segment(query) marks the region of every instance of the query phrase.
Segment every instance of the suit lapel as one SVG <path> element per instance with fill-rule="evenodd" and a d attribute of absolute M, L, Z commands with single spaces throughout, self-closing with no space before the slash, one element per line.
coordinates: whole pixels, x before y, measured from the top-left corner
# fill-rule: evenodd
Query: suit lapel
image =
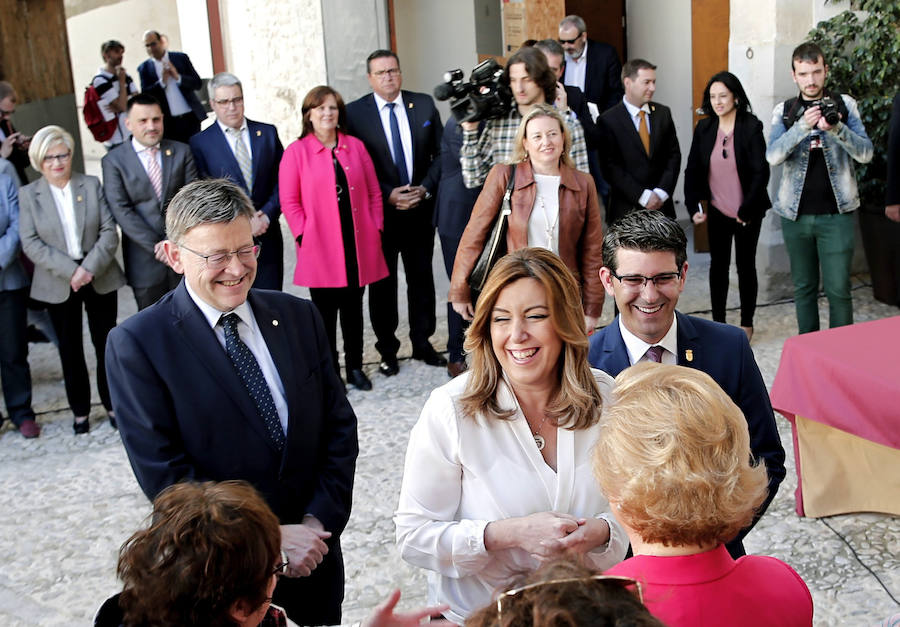
<path fill-rule="evenodd" d="M 237 409 L 261 438 L 276 450 L 254 403 L 207 320 L 188 294 L 183 280 L 176 290 L 173 300 L 174 326 L 180 331 L 184 343 L 206 368 L 224 393 L 233 401 Z"/>
<path fill-rule="evenodd" d="M 55 241 L 47 241 L 63 251 L 67 251 L 66 239 L 65 237 L 64 228 L 57 209 L 56 204 L 48 183 L 46 179 L 43 177 L 38 180 L 36 191 L 36 203 L 40 208 L 46 219 L 42 220 L 38 219 L 33 220 L 36 223 L 41 223 L 51 225 L 54 231 Z"/>
<path fill-rule="evenodd" d="M 411 157 L 413 168 L 412 176 L 410 178 L 411 181 L 418 180 L 415 170 L 416 158 L 416 143 L 418 135 L 419 125 L 415 104 L 408 92 L 402 92 L 410 131 Z"/>
<path fill-rule="evenodd" d="M 648 156 L 651 160 L 654 156 L 659 143 L 660 134 L 659 129 L 660 119 L 657 113 L 657 107 L 653 102 L 649 103 L 650 111 L 649 120 L 650 118 L 650 151 Z"/>
<path fill-rule="evenodd" d="M 146 188 L 148 197 L 155 197 L 155 192 L 152 184 L 140 158 L 131 144 L 128 150 L 122 151 L 122 155 L 125 162 L 123 165 L 126 170 L 133 172 L 142 181 Z M 165 189 L 165 175 L 163 178 L 164 191 Z M 165 164 L 165 159 L 162 160 Z"/>
<path fill-rule="evenodd" d="M 704 361 L 705 354 L 699 343 L 699 338 L 695 327 L 688 317 L 676 311 L 678 324 L 677 333 L 677 341 L 678 347 L 677 364 L 701 370 L 705 370 L 702 365 Z"/>
<path fill-rule="evenodd" d="M 627 141 L 632 144 L 632 149 L 642 155 L 647 156 L 640 138 L 639 132 L 635 127 L 633 118 L 624 103 L 620 103 L 621 118 L 620 125 L 627 137 Z M 651 146 L 652 144 L 652 132 L 651 134 Z"/>
<path fill-rule="evenodd" d="M 71 178 L 71 186 L 72 200 L 74 212 L 76 237 L 77 237 L 82 254 L 90 248 L 84 244 L 84 227 L 86 219 L 86 204 L 85 199 L 84 176 L 76 175 Z"/>
<path fill-rule="evenodd" d="M 252 179 L 255 183 L 259 177 L 260 157 L 264 152 L 263 145 L 266 139 L 263 135 L 262 128 L 254 122 L 247 120 L 248 132 L 250 137 L 251 153 L 251 163 Z M 248 190 L 251 195 L 253 190 Z"/>
<path fill-rule="evenodd" d="M 161 183 L 162 189 L 162 198 L 160 201 L 161 206 L 165 204 L 165 200 L 170 197 L 168 192 L 170 183 L 172 178 L 172 173 L 174 165 L 173 149 L 171 143 L 164 140 L 160 145 L 160 153 L 162 165 L 162 179 Z"/>
<path fill-rule="evenodd" d="M 372 119 L 371 128 L 377 144 L 381 153 L 381 162 L 385 164 L 389 164 L 393 165 L 393 161 L 390 148 L 381 120 L 379 111 L 373 94 L 367 96 L 368 100 L 367 105 L 370 110 L 370 116 Z"/>
<path fill-rule="evenodd" d="M 627 349 L 621 334 L 619 317 L 617 316 L 609 326 L 609 332 L 605 333 L 603 337 L 603 344 L 602 348 L 606 357 L 605 361 L 608 368 L 603 368 L 610 374 L 615 373 L 614 376 L 631 365 Z"/>

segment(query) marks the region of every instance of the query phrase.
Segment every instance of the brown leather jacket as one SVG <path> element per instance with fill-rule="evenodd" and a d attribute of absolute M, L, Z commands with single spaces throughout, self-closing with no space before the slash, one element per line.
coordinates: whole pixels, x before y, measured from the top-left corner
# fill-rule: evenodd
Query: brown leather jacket
<path fill-rule="evenodd" d="M 559 209 L 559 256 L 576 277 L 582 289 L 583 308 L 586 315 L 600 317 L 605 293 L 598 274 L 602 263 L 602 227 L 600 203 L 594 182 L 590 175 L 562 164 L 560 168 Z M 471 297 L 467 279 L 484 246 L 485 241 L 497 216 L 509 178 L 510 165 L 495 165 L 489 173 L 458 247 L 452 274 L 448 298 L 449 302 L 471 302 Z M 530 163 L 525 161 L 517 164 L 507 235 L 507 251 L 513 251 L 527 247 L 527 225 L 535 200 L 537 188 Z"/>

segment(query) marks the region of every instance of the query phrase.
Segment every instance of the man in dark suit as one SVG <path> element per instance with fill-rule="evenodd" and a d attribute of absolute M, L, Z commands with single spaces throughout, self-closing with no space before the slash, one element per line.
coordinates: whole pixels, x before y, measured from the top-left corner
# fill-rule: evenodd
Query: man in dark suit
<path fill-rule="evenodd" d="M 377 50 L 367 57 L 367 76 L 373 92 L 347 105 L 349 132 L 363 141 L 372 159 L 380 185 L 384 204 L 383 252 L 389 268 L 389 276 L 369 286 L 369 310 L 378 350 L 382 359 L 378 371 L 389 377 L 398 372 L 397 353 L 400 343 L 395 334 L 399 323 L 397 297 L 398 255 L 402 257 L 407 283 L 408 314 L 413 357 L 433 366 L 446 366 L 448 361 L 431 346 L 429 338 L 436 330 L 436 302 L 431 260 L 433 252 L 434 228 L 432 221 L 433 199 L 440 176 L 440 146 L 442 126 L 439 114 L 431 97 L 424 94 L 402 90 L 402 76 L 397 56 L 389 50 Z"/>
<path fill-rule="evenodd" d="M 133 290 L 138 309 L 142 311 L 178 285 L 180 278 L 167 264 L 163 244 L 165 238 L 165 210 L 171 199 L 183 186 L 197 178 L 197 171 L 190 149 L 183 143 L 163 139 L 163 113 L 159 104 L 150 94 L 140 93 L 131 97 L 127 104 L 126 127 L 131 133 L 131 140 L 124 142 L 105 155 L 101 161 L 105 194 L 111 211 L 123 234 L 123 255 L 127 281 Z"/>
<path fill-rule="evenodd" d="M 167 239 L 165 248 L 171 267 L 186 277 L 179 287 L 153 306 L 124 321 L 108 336 L 107 367 L 112 399 L 125 448 L 141 489 L 151 500 L 165 487 L 184 480 L 247 480 L 260 492 L 281 522 L 282 550 L 289 565 L 275 588 L 274 602 L 286 609 L 291 620 L 302 625 L 340 624 L 344 577 L 339 537 L 349 517 L 356 457 L 358 453 L 356 419 L 331 362 L 331 352 L 319 314 L 310 302 L 279 292 L 250 289 L 256 273 L 258 246 L 254 244 L 250 222 L 256 211 L 248 197 L 233 183 L 222 180 L 198 180 L 184 187 L 170 203 L 166 216 Z"/>
<path fill-rule="evenodd" d="M 238 184 L 250 197 L 256 209 L 256 215 L 251 221 L 254 236 L 261 246 L 254 288 L 281 290 L 283 281 L 283 244 L 279 222 L 281 213 L 278 186 L 278 174 L 283 148 L 275 126 L 245 119 L 242 85 L 237 77 L 229 73 L 218 73 L 208 82 L 209 100 L 216 117 L 216 123 L 189 139 L 200 177 L 226 178 Z"/>
<path fill-rule="evenodd" d="M 657 211 L 639 210 L 628 214 L 610 227 L 603 241 L 603 266 L 599 273 L 608 295 L 614 296 L 620 313 L 612 323 L 594 335 L 590 341 L 589 362 L 613 376 L 638 361 L 653 361 L 690 367 L 706 372 L 716 381 L 742 411 L 747 420 L 753 457 L 765 464 L 769 480 L 767 497 L 757 514 L 757 520 L 765 511 L 785 476 L 785 454 L 780 442 L 768 393 L 744 332 L 740 328 L 685 315 L 676 311 L 677 300 L 684 287 L 687 268 L 686 236 L 678 224 Z M 751 528 L 752 524 L 726 545 L 734 558 L 744 555 L 742 539 Z"/>
<path fill-rule="evenodd" d="M 620 78 L 621 66 L 618 55 L 614 47 L 609 44 L 588 39 L 584 20 L 578 15 L 568 15 L 559 24 L 559 41 L 566 53 L 566 62 L 564 84 L 579 87 L 584 93 L 588 101 L 597 108 L 592 113 L 594 118 L 618 102 L 622 95 Z"/>
<path fill-rule="evenodd" d="M 142 92 L 150 92 L 162 104 L 165 117 L 165 138 L 185 143 L 200 130 L 200 124 L 206 117 L 206 113 L 195 92 L 201 88 L 202 82 L 187 54 L 167 50 L 156 30 L 145 31 L 144 38 L 145 47 L 150 57 L 139 65 L 138 70 Z"/>
<path fill-rule="evenodd" d="M 631 59 L 623 66 L 622 77 L 625 93 L 623 100 L 604 113 L 600 119 L 604 139 L 601 152 L 601 164 L 604 176 L 610 187 L 610 198 L 607 210 L 607 223 L 611 224 L 626 214 L 638 208 L 660 210 L 666 215 L 674 219 L 675 211 L 672 197 L 680 170 L 681 154 L 675 128 L 669 108 L 652 101 L 656 82 L 656 66 L 643 59 Z"/>

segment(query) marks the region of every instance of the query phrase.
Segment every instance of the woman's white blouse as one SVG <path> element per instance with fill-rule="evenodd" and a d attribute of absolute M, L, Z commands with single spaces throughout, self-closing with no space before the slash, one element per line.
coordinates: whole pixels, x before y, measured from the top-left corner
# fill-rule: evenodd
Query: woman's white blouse
<path fill-rule="evenodd" d="M 592 476 L 591 451 L 599 435 L 599 424 L 576 432 L 560 428 L 557 432 L 557 472 L 548 466 L 535 445 L 531 431 L 520 409 L 509 421 L 464 416 L 457 406 L 468 379 L 468 372 L 433 391 L 410 435 L 398 508 L 394 516 L 399 550 L 404 561 L 435 572 L 429 573 L 429 603 L 448 603 L 452 607 L 447 617 L 460 624 L 468 614 L 490 602 L 494 591 L 515 576 L 536 569 L 540 563 L 527 552 L 518 548 L 488 552 L 484 545 L 484 530 L 488 522 L 546 511 L 568 513 L 578 517 L 601 517 L 610 525 L 610 543 L 587 554 L 588 566 L 604 570 L 624 559 L 628 544 L 626 533 L 609 512 L 609 505 Z M 609 401 L 614 380 L 602 371 L 593 370 L 605 403 Z M 505 381 L 501 381 L 497 395 L 502 407 L 517 408 L 516 399 Z"/>

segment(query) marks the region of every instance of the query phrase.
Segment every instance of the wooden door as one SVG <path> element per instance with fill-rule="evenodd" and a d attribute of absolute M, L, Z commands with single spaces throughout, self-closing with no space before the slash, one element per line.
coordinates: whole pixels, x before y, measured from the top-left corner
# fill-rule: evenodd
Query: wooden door
<path fill-rule="evenodd" d="M 731 3 L 727 0 L 692 0 L 692 69 L 693 119 L 696 124 L 698 117 L 695 110 L 701 105 L 703 98 L 703 91 L 710 77 L 716 73 L 728 69 L 728 48 L 730 27 L 729 16 Z"/>

